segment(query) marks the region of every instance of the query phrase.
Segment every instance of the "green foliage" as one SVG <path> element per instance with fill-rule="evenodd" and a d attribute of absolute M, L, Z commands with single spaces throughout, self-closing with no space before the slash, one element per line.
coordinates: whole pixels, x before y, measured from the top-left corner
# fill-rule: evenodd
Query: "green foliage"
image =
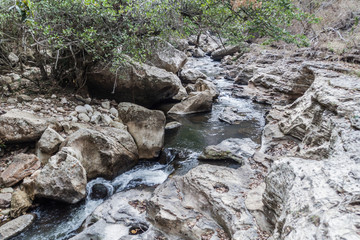
<path fill-rule="evenodd" d="M 38 64 L 51 64 L 53 68 L 53 78 L 63 81 L 74 81 L 79 86 L 77 82 L 84 74 L 88 65 L 98 61 L 105 62 L 110 61 L 119 65 L 128 59 L 122 56 L 128 55 L 137 60 L 145 59 L 149 52 L 149 43 L 148 39 L 157 36 L 165 39 L 183 37 L 204 32 L 209 32 L 227 39 L 231 42 L 239 42 L 258 37 L 269 37 L 270 41 L 283 40 L 301 45 L 306 45 L 306 37 L 292 35 L 286 30 L 295 20 L 300 21 L 312 19 L 309 15 L 300 12 L 292 5 L 291 0 L 263 0 L 260 5 L 259 0 L 253 0 L 248 2 L 227 0 L 55 0 L 19 0 L 13 1 L 5 0 L 0 3 L 1 37 L 5 35 L 19 36 L 27 41 L 21 45 L 36 46 Z M 43 50 L 50 50 L 51 54 L 39 54 Z"/>

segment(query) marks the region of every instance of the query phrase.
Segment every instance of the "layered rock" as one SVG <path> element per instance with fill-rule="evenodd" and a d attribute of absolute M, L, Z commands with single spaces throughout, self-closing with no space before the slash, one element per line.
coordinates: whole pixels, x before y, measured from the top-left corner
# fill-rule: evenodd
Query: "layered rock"
<path fill-rule="evenodd" d="M 128 170 L 136 164 L 138 160 L 138 151 L 135 143 L 131 135 L 125 129 L 104 127 L 97 130 L 93 129 L 81 129 L 70 135 L 68 137 L 61 146 L 71 148 L 74 155 L 80 162 L 86 171 L 86 175 L 88 179 L 92 179 L 98 177 L 112 178 L 119 174 Z"/>
<path fill-rule="evenodd" d="M 174 74 L 163 69 L 145 64 L 137 63 L 130 59 L 127 59 L 127 61 L 123 66 L 119 67 L 117 73 L 110 71 L 110 68 L 102 66 L 95 66 L 91 68 L 87 75 L 87 82 L 90 93 L 101 98 L 114 99 L 119 102 L 132 102 L 144 106 L 149 107 L 162 101 L 170 99 L 177 94 L 181 85 L 180 79 Z"/>
<path fill-rule="evenodd" d="M 18 143 L 36 141 L 40 138 L 43 132 L 44 132 L 48 125 L 47 120 L 40 118 L 33 114 L 24 111 L 14 110 L 8 111 L 8 112 L 0 116 L 0 138 L 3 142 L 8 143 Z"/>
<path fill-rule="evenodd" d="M 358 166 L 360 161 L 358 147 L 360 143 L 360 133 L 351 120 L 360 109 L 360 79 L 356 77 L 326 70 L 322 70 L 320 65 L 316 63 L 317 68 L 311 67 L 316 74 L 314 82 L 301 98 L 297 99 L 293 104 L 272 110 L 268 118 L 270 122 L 266 127 L 264 132 L 262 152 L 273 156 L 275 160 L 266 179 L 266 188 L 263 200 L 267 216 L 271 219 L 275 225 L 273 239 L 338 239 L 358 239 L 358 223 L 360 219 L 358 212 L 358 203 L 360 188 Z M 278 157 L 286 154 L 289 157 Z M 331 66 L 331 63 L 323 66 Z"/>
<path fill-rule="evenodd" d="M 136 143 L 138 150 L 139 154 L 139 158 L 149 159 L 153 158 L 158 157 L 162 148 L 164 143 L 165 125 L 166 121 L 164 113 L 160 111 L 154 110 L 150 110 L 140 106 L 134 104 L 128 103 L 120 103 L 118 106 L 119 115 L 125 125 L 127 126 L 128 130 L 134 139 Z"/>
<path fill-rule="evenodd" d="M 255 223 L 245 206 L 244 201 L 238 193 L 247 191 L 252 171 L 248 168 L 234 169 L 223 167 L 208 165 L 202 165 L 193 169 L 184 176 L 177 176 L 172 178 L 157 188 L 148 203 L 147 210 L 148 219 L 156 227 L 168 234 L 172 236 L 172 239 L 200 239 L 204 238 L 219 239 L 256 239 L 257 233 L 254 227 Z"/>
<path fill-rule="evenodd" d="M 38 169 L 39 169 L 41 164 L 39 160 L 35 155 L 31 154 L 17 154 L 19 155 L 14 156 L 12 160 L 12 163 L 0 174 L 0 186 L 2 186 L 9 187 L 14 185 L 19 182 L 26 177 L 31 175 L 33 173 Z"/>

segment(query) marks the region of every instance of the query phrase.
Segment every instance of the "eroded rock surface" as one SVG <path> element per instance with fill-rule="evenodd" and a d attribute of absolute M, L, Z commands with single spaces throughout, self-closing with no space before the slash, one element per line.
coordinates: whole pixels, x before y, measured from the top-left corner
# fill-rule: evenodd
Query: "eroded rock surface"
<path fill-rule="evenodd" d="M 248 167 L 235 170 L 230 168 L 208 165 L 204 164 L 195 168 L 185 175 L 174 177 L 157 188 L 154 193 L 148 204 L 148 219 L 156 227 L 168 234 L 174 236 L 173 239 L 199 239 L 207 237 L 213 239 L 256 239 L 257 235 L 253 218 L 249 213 L 245 206 L 244 200 L 239 193 L 247 191 L 252 171 Z"/>

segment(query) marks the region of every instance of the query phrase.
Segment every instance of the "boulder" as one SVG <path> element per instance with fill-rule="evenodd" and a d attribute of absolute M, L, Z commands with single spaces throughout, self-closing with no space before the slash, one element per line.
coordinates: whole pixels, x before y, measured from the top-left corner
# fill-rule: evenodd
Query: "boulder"
<path fill-rule="evenodd" d="M 157 187 L 147 204 L 147 218 L 154 226 L 172 237 L 169 239 L 233 239 L 237 240 L 244 239 L 257 239 L 257 233 L 255 229 L 255 223 L 245 206 L 244 200 L 239 193 L 247 191 L 252 172 L 250 168 L 238 169 L 234 169 L 204 164 L 193 169 L 184 176 L 175 176 L 163 184 Z"/>
<path fill-rule="evenodd" d="M 128 130 L 134 139 L 138 148 L 139 154 L 139 158 L 146 159 L 150 159 L 158 157 L 162 148 L 164 144 L 164 140 L 165 126 L 166 121 L 164 113 L 160 111 L 156 110 L 150 110 L 140 106 L 133 104 L 124 102 L 118 105 L 119 116 L 122 121 L 128 128 Z"/>
<path fill-rule="evenodd" d="M 22 154 L 24 153 L 16 155 L 12 158 L 12 162 L 0 175 L 0 185 L 7 187 L 13 186 L 14 185 L 26 177 L 29 176 L 38 169 L 39 169 L 41 165 L 39 160 L 35 155 L 31 154 Z"/>
<path fill-rule="evenodd" d="M 242 164 L 249 158 L 253 156 L 258 145 L 249 138 L 241 139 L 234 138 L 230 138 L 221 142 L 220 144 L 216 145 L 211 145 L 205 148 L 202 153 L 197 159 L 204 160 L 233 160 L 238 162 Z"/>
<path fill-rule="evenodd" d="M 194 86 L 196 91 L 199 92 L 203 92 L 207 91 L 212 95 L 213 99 L 215 99 L 219 96 L 219 92 L 214 84 L 210 81 L 202 79 L 198 79 L 195 84 Z"/>
<path fill-rule="evenodd" d="M 64 140 L 64 138 L 54 130 L 52 128 L 48 127 L 42 135 L 36 146 L 36 153 L 42 164 L 43 165 L 45 165 L 50 157 L 59 150 L 60 143 L 61 144 Z"/>
<path fill-rule="evenodd" d="M 151 191 L 145 190 L 129 190 L 129 191 L 117 193 L 96 208 L 92 215 L 88 217 L 83 225 L 83 231 L 70 239 L 73 240 L 99 239 L 108 240 L 116 239 L 123 240 L 148 239 L 162 239 L 163 235 L 158 231 L 147 221 L 146 217 L 147 201 L 151 195 Z"/>
<path fill-rule="evenodd" d="M 240 109 L 232 107 L 225 107 L 219 116 L 219 120 L 230 124 L 240 124 L 246 121 L 252 120 L 254 117 L 255 116 L 251 115 L 251 112 L 247 112 L 242 109 Z"/>
<path fill-rule="evenodd" d="M 197 48 L 194 50 L 193 57 L 200 58 L 205 57 L 205 53 L 201 48 Z"/>
<path fill-rule="evenodd" d="M 75 156 L 80 162 L 86 171 L 86 175 L 89 180 L 99 177 L 102 177 L 110 179 L 128 170 L 136 164 L 138 160 L 138 151 L 135 143 L 131 135 L 124 129 L 108 127 L 102 127 L 104 128 L 92 129 L 88 129 L 82 128 L 67 137 L 67 138 L 60 147 L 69 147 L 76 153 Z"/>
<path fill-rule="evenodd" d="M 105 67 L 100 65 L 93 66 L 87 73 L 87 83 L 90 93 L 94 96 L 102 98 L 110 98 L 114 99 L 118 102 L 131 102 L 148 107 L 150 107 L 159 102 L 170 99 L 178 93 L 181 83 L 180 79 L 174 74 L 163 69 L 145 64 L 137 63 L 130 59 L 119 68 L 117 73 L 112 72 L 109 67 Z"/>
<path fill-rule="evenodd" d="M 150 57 L 149 55 L 148 61 L 150 64 L 162 69 L 164 69 L 169 72 L 176 73 L 184 66 L 187 60 L 187 58 L 186 54 L 181 51 L 180 51 L 173 47 L 170 43 L 166 42 L 163 41 L 159 39 L 155 39 L 153 43 L 154 47 L 151 52 Z"/>
<path fill-rule="evenodd" d="M 24 180 L 24 185 L 28 194 L 37 198 L 47 198 L 70 203 L 76 203 L 86 197 L 86 186 L 87 182 L 86 171 L 78 159 L 73 156 L 77 154 L 71 149 L 67 148 L 63 148 L 57 154 L 50 158 L 47 164 L 43 168 Z"/>
<path fill-rule="evenodd" d="M 182 82 L 185 83 L 197 83 L 195 82 L 199 79 L 205 79 L 208 77 L 197 69 L 183 69 L 180 73 L 179 75 Z"/>
<path fill-rule="evenodd" d="M 224 57 L 228 55 L 231 55 L 237 52 L 244 52 L 246 47 L 245 45 L 235 45 L 233 46 L 227 46 L 219 49 L 212 52 L 211 57 L 212 59 L 216 60 L 220 60 Z"/>
<path fill-rule="evenodd" d="M 189 97 L 183 100 L 179 103 L 174 105 L 168 112 L 168 114 L 177 114 L 181 115 L 188 114 L 204 112 L 208 112 L 212 110 L 213 95 L 209 91 L 205 91 L 203 92 L 194 92 L 189 95 Z"/>
<path fill-rule="evenodd" d="M 12 193 L 0 193 L 0 208 L 9 208 L 11 204 Z"/>
<path fill-rule="evenodd" d="M 12 218 L 15 218 L 26 213 L 26 212 L 32 205 L 32 200 L 28 194 L 26 192 L 19 189 L 16 189 L 12 195 L 11 202 L 11 210 L 10 214 Z"/>
<path fill-rule="evenodd" d="M 0 227 L 0 239 L 5 240 L 9 239 L 17 235 L 25 230 L 33 223 L 36 218 L 36 214 L 26 214 L 10 221 Z"/>
<path fill-rule="evenodd" d="M 37 141 L 41 136 L 43 132 L 44 132 L 48 125 L 46 120 L 27 112 L 15 109 L 10 111 L 0 116 L 0 139 L 7 143 L 17 143 Z"/>
<path fill-rule="evenodd" d="M 174 121 L 167 123 L 165 126 L 165 130 L 172 130 L 180 128 L 182 125 L 181 123 L 176 121 Z"/>

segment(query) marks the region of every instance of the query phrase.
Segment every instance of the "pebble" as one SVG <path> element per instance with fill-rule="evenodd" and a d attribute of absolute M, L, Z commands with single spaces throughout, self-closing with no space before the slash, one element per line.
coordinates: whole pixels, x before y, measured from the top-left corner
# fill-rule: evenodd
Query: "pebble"
<path fill-rule="evenodd" d="M 93 113 L 94 110 L 93 109 L 89 104 L 85 104 L 84 106 L 87 111 L 87 112 L 92 113 Z"/>
<path fill-rule="evenodd" d="M 63 107 L 59 107 L 55 109 L 58 110 L 56 111 L 63 113 L 65 113 L 66 112 Z"/>
<path fill-rule="evenodd" d="M 79 113 L 85 113 L 86 114 L 87 113 L 87 109 L 83 106 L 79 106 L 81 105 L 77 106 L 76 105 L 75 111 Z"/>
<path fill-rule="evenodd" d="M 102 114 L 101 118 L 103 122 L 107 125 L 110 125 L 112 122 L 113 121 L 110 116 L 106 114 Z"/>
<path fill-rule="evenodd" d="M 114 108 L 111 108 L 110 110 L 110 114 L 114 116 L 116 118 L 117 118 L 119 114 L 118 115 L 118 110 Z"/>
<path fill-rule="evenodd" d="M 16 104 L 17 103 L 17 99 L 13 98 L 8 98 L 7 101 L 8 104 Z"/>
<path fill-rule="evenodd" d="M 52 94 L 51 97 L 52 99 L 56 99 L 58 97 L 54 94 Z"/>
<path fill-rule="evenodd" d="M 64 96 L 62 99 L 61 97 L 60 103 L 63 104 L 67 104 L 68 102 L 66 98 Z"/>
<path fill-rule="evenodd" d="M 84 113 L 80 113 L 78 116 L 79 120 L 83 121 L 84 122 L 90 122 L 90 119 L 88 115 Z"/>
<path fill-rule="evenodd" d="M 105 109 L 110 109 L 110 102 L 109 101 L 105 101 L 101 103 L 101 106 Z"/>

